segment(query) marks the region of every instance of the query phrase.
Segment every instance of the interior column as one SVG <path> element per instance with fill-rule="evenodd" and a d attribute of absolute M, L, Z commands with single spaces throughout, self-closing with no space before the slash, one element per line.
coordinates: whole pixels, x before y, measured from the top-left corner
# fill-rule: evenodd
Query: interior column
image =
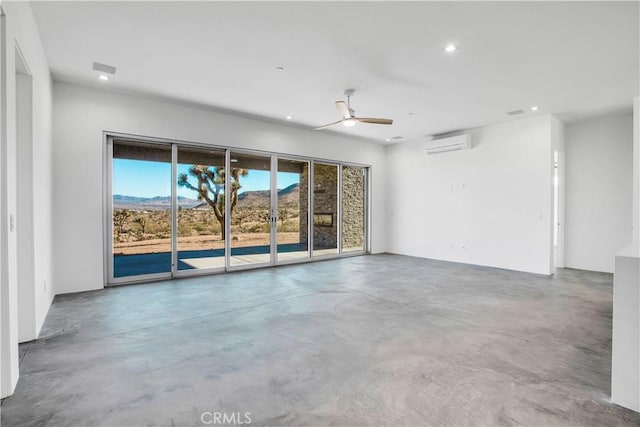
<path fill-rule="evenodd" d="M 634 105 L 633 178 L 633 215 L 631 236 L 632 243 L 616 255 L 615 264 L 613 306 L 612 365 L 612 402 L 636 411 L 640 412 L 640 199 L 640 97 L 635 97 Z"/>

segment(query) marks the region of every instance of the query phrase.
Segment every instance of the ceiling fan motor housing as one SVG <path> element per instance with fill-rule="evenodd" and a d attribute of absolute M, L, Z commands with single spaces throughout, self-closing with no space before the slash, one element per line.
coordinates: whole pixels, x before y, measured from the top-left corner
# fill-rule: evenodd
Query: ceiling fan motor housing
<path fill-rule="evenodd" d="M 376 124 L 391 125 L 394 121 L 390 119 L 372 118 L 358 118 L 355 114 L 355 110 L 350 107 L 350 99 L 354 92 L 354 89 L 347 89 L 344 93 L 347 98 L 347 102 L 341 101 L 336 101 L 335 105 L 342 115 L 342 119 L 332 123 L 315 128 L 315 130 L 319 130 L 342 123 L 345 127 L 352 127 L 358 122 Z"/>

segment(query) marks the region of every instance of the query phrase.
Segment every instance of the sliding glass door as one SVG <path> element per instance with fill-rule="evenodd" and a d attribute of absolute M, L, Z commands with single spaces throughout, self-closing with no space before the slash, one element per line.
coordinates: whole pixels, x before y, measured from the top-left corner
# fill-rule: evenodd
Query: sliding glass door
<path fill-rule="evenodd" d="M 218 147 L 115 136 L 107 138 L 107 152 L 105 213 L 107 284 L 114 284 L 160 278 L 176 277 L 334 257 L 344 254 L 358 254 L 367 252 L 367 167 Z"/>
<path fill-rule="evenodd" d="M 172 267 L 172 146 L 165 145 L 115 141 L 113 145 L 111 195 L 111 207 L 112 273 L 113 278 L 140 276 L 155 276 L 170 275 Z"/>
<path fill-rule="evenodd" d="M 309 176 L 309 161 L 284 159 L 280 157 L 277 162 L 277 262 L 291 261 L 309 258 Z"/>
<path fill-rule="evenodd" d="M 341 181 L 342 193 L 342 211 L 341 234 L 341 249 L 343 253 L 365 251 L 366 213 L 366 168 L 353 166 L 342 166 L 342 177 Z"/>
<path fill-rule="evenodd" d="M 313 175 L 313 257 L 321 256 L 334 255 L 338 253 L 338 205 L 339 207 L 338 198 L 339 193 L 338 178 L 338 166 L 314 162 Z"/>
<path fill-rule="evenodd" d="M 177 196 L 176 200 L 177 208 L 177 270 L 223 269 L 225 265 L 225 179 L 224 172 L 226 151 L 222 150 L 217 150 L 187 147 L 177 147 Z"/>
<path fill-rule="evenodd" d="M 228 210 L 230 214 L 230 267 L 239 266 L 271 263 L 271 239 L 273 216 L 271 189 L 271 156 L 238 153 L 231 151 L 230 156 L 230 168 L 229 183 L 231 191 Z"/>

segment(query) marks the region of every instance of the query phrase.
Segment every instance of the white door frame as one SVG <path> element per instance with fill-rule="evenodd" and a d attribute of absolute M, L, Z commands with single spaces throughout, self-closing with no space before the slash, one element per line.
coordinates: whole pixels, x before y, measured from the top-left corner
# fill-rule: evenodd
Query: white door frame
<path fill-rule="evenodd" d="M 16 218 L 20 221 L 16 226 L 17 251 L 18 325 L 18 338 L 20 343 L 37 339 L 36 300 L 35 269 L 34 191 L 33 130 L 33 79 L 26 60 L 16 42 L 15 52 L 16 89 L 16 181 L 19 185 L 16 192 Z"/>

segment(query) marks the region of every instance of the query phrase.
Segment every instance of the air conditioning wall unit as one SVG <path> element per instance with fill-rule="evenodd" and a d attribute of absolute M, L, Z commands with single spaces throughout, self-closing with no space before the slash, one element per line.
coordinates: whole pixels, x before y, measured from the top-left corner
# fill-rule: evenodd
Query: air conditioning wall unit
<path fill-rule="evenodd" d="M 472 147 L 472 134 L 463 134 L 460 135 L 436 139 L 426 142 L 424 148 L 424 152 L 429 155 L 447 152 L 471 149 Z"/>

